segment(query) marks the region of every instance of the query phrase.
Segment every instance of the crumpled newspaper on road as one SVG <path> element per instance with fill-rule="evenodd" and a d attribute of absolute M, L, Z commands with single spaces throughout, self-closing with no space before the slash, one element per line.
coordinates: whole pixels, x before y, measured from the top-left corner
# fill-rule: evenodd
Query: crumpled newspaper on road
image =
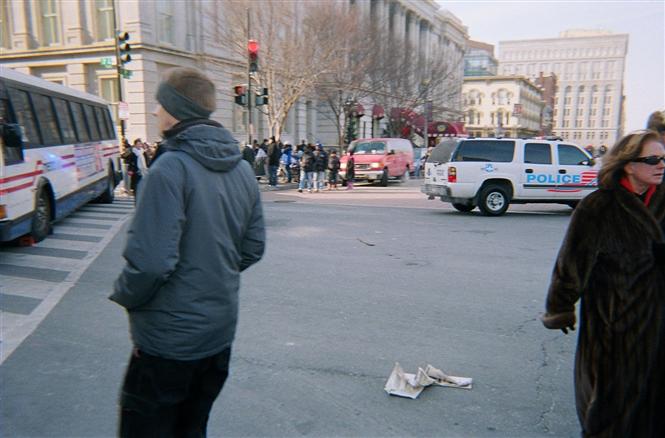
<path fill-rule="evenodd" d="M 396 363 L 387 381 L 384 389 L 388 394 L 398 396 L 414 399 L 418 397 L 425 387 L 433 385 L 466 389 L 472 389 L 472 378 L 464 377 L 451 376 L 436 368 L 428 364 L 425 369 L 419 367 L 416 374 L 406 373 L 402 368 L 399 363 Z"/>

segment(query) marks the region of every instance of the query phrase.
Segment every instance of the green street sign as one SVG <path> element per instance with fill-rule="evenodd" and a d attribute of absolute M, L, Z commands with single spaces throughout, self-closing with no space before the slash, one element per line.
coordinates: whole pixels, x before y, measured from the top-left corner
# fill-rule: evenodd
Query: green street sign
<path fill-rule="evenodd" d="M 125 69 L 121 69 L 121 71 L 120 72 L 122 77 L 126 79 L 130 79 L 132 76 L 132 71 Z"/>
<path fill-rule="evenodd" d="M 113 66 L 113 58 L 111 57 L 104 57 L 100 59 L 100 65 L 104 67 L 105 68 L 112 68 Z"/>

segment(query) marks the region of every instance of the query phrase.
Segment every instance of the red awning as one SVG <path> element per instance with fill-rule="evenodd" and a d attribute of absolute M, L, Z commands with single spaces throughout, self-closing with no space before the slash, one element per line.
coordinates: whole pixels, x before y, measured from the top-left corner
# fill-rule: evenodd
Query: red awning
<path fill-rule="evenodd" d="M 357 117 L 362 117 L 364 114 L 364 110 L 365 112 L 363 105 L 359 103 L 357 103 L 355 107 L 353 107 L 351 111 L 351 115 Z"/>
<path fill-rule="evenodd" d="M 372 117 L 375 119 L 380 119 L 384 117 L 385 116 L 385 112 L 384 108 L 380 105 L 378 104 L 374 104 L 372 108 Z"/>

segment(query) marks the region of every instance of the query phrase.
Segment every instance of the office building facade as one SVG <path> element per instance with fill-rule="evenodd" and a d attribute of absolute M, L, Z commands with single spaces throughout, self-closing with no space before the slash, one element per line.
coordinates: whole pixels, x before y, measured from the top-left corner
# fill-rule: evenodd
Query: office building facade
<path fill-rule="evenodd" d="M 584 146 L 591 145 L 596 148 L 603 145 L 609 147 L 624 133 L 624 77 L 628 40 L 628 34 L 617 34 L 605 31 L 572 30 L 561 33 L 559 38 L 512 41 L 503 41 L 499 43 L 499 72 L 503 75 L 523 75 L 534 80 L 538 78 L 541 72 L 547 75 L 554 74 L 557 78 L 557 87 L 552 115 L 554 133 Z"/>

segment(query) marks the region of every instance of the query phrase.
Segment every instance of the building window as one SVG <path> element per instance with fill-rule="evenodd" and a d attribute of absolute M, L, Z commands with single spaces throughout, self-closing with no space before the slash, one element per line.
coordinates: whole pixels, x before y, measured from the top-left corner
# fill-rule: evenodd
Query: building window
<path fill-rule="evenodd" d="M 117 122 L 117 113 L 118 107 L 117 103 L 119 99 L 118 88 L 117 83 L 117 79 L 113 77 L 106 78 L 100 78 L 99 81 L 100 96 L 104 99 L 112 104 L 113 108 L 113 116 L 114 122 Z"/>
<path fill-rule="evenodd" d="M 57 5 L 56 0 L 40 0 L 39 4 L 40 8 L 41 28 L 42 45 L 46 46 L 58 44 L 60 43 L 60 29 L 59 18 L 57 12 Z"/>
<path fill-rule="evenodd" d="M 158 24 L 159 40 L 166 43 L 175 44 L 175 39 L 173 9 L 173 3 L 167 0 L 160 0 L 157 2 L 158 14 Z"/>
<path fill-rule="evenodd" d="M 114 19 L 113 15 L 114 13 L 113 0 L 95 0 L 97 32 L 97 40 L 101 41 L 114 38 Z"/>
<path fill-rule="evenodd" d="M 0 47 L 6 48 L 10 48 L 10 31 L 8 21 L 8 17 L 7 12 L 8 2 L 2 1 L 0 4 Z"/>
<path fill-rule="evenodd" d="M 602 122 L 601 127 L 605 127 L 604 128 L 609 126 L 608 120 L 607 119 L 603 119 Z"/>
<path fill-rule="evenodd" d="M 504 105 L 509 104 L 508 94 L 506 90 L 504 89 L 502 89 L 498 91 L 498 104 L 500 105 Z"/>
<path fill-rule="evenodd" d="M 569 96 L 565 97 L 564 102 L 565 105 L 570 105 L 571 103 L 571 98 L 572 97 Z"/>
<path fill-rule="evenodd" d="M 575 123 L 575 127 L 577 128 L 581 128 L 582 126 L 582 119 L 576 119 Z"/>
<path fill-rule="evenodd" d="M 609 107 L 605 107 L 603 110 L 603 116 L 609 116 L 610 114 L 610 109 Z"/>
<path fill-rule="evenodd" d="M 580 105 L 584 104 L 585 98 L 584 100 L 584 96 L 578 96 L 578 104 Z"/>
<path fill-rule="evenodd" d="M 589 127 L 591 128 L 595 128 L 595 120 L 593 119 L 591 120 L 589 120 Z"/>
<path fill-rule="evenodd" d="M 583 114 L 583 110 L 584 112 L 583 108 L 578 108 L 577 111 L 577 116 L 582 116 Z"/>
<path fill-rule="evenodd" d="M 564 116 L 570 116 L 570 110 L 571 112 L 570 108 L 565 108 L 564 111 Z"/>

